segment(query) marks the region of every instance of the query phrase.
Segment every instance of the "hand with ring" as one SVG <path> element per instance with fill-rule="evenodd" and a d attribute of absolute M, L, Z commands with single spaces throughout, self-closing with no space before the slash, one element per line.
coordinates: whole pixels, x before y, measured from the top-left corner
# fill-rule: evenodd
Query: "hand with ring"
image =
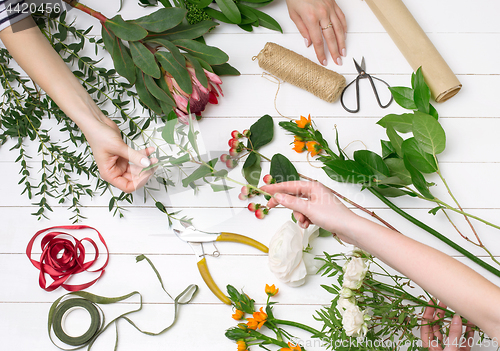
<path fill-rule="evenodd" d="M 332 58 L 337 65 L 342 65 L 342 56 L 346 57 L 346 50 L 345 43 L 347 28 L 345 17 L 335 0 L 286 0 L 290 17 L 297 27 L 304 39 L 307 47 L 313 44 L 318 59 L 321 64 L 327 66 L 327 60 L 325 52 L 325 42 Z"/>

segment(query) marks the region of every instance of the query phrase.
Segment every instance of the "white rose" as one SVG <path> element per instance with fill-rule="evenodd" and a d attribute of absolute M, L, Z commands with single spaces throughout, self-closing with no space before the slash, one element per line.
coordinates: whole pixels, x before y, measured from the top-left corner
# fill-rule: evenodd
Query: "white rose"
<path fill-rule="evenodd" d="M 352 306 L 356 306 L 354 298 L 347 298 L 341 297 L 337 300 L 337 304 L 336 306 L 338 310 L 343 316 L 344 312 Z"/>
<path fill-rule="evenodd" d="M 347 336 L 363 337 L 366 332 L 367 328 L 365 321 L 365 314 L 358 306 L 354 305 L 350 305 L 344 312 L 342 322 L 343 327 L 345 331 Z"/>
<path fill-rule="evenodd" d="M 368 265 L 366 264 L 366 260 L 356 257 L 352 257 L 350 261 L 345 264 L 343 268 L 344 273 L 343 280 L 343 287 L 356 290 L 360 288 L 362 284 L 368 270 Z"/>
<path fill-rule="evenodd" d="M 311 226 L 305 230 L 301 229 L 298 225 L 291 221 L 287 221 L 276 233 L 271 239 L 269 245 L 269 268 L 279 280 L 291 286 L 299 286 L 305 283 L 305 275 L 316 273 L 321 264 L 314 259 L 314 255 L 302 251 L 309 245 L 309 241 L 318 236 L 319 232 L 319 228 L 315 226 Z"/>

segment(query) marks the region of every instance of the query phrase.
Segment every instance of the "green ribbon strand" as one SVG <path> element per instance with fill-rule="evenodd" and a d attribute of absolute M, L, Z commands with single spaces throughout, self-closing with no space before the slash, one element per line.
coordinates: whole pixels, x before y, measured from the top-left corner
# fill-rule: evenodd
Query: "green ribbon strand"
<path fill-rule="evenodd" d="M 142 296 L 138 291 L 134 291 L 128 294 L 117 297 L 105 297 L 82 291 L 71 292 L 60 297 L 51 305 L 48 316 L 48 331 L 49 337 L 53 344 L 60 349 L 65 351 L 81 349 L 85 347 L 89 350 L 100 335 L 110 326 L 114 323 L 116 330 L 116 337 L 114 349 L 116 351 L 118 346 L 118 332 L 117 321 L 121 319 L 125 320 L 141 333 L 152 336 L 161 335 L 171 328 L 177 321 L 179 305 L 187 304 L 191 302 L 198 290 L 198 286 L 194 284 L 189 285 L 178 295 L 174 298 L 169 294 L 165 288 L 160 275 L 151 260 L 144 255 L 140 255 L 136 257 L 137 263 L 145 259 L 154 271 L 159 281 L 162 288 L 169 297 L 174 303 L 174 317 L 172 323 L 159 332 L 155 333 L 140 329 L 127 315 L 140 311 L 143 307 Z M 63 327 L 64 321 L 64 316 L 71 312 L 75 308 L 83 308 L 89 312 L 91 319 L 91 323 L 88 330 L 80 336 L 76 337 L 68 336 Z M 104 314 L 98 305 L 104 305 L 116 303 L 130 298 L 136 295 L 139 295 L 139 308 L 129 311 L 113 319 L 109 323 L 105 324 Z M 61 342 L 67 345 L 74 346 L 73 348 L 64 348 L 56 344 L 52 336 L 53 333 Z"/>

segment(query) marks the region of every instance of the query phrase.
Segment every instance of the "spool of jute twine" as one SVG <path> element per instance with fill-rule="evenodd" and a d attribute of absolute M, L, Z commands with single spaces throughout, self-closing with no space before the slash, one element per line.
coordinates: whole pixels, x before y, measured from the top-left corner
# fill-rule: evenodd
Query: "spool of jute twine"
<path fill-rule="evenodd" d="M 346 85 L 346 78 L 336 72 L 327 69 L 298 54 L 275 43 L 268 42 L 258 55 L 252 59 L 257 59 L 260 67 L 275 76 L 287 82 L 307 91 L 324 100 L 330 103 L 335 102 L 340 96 Z"/>

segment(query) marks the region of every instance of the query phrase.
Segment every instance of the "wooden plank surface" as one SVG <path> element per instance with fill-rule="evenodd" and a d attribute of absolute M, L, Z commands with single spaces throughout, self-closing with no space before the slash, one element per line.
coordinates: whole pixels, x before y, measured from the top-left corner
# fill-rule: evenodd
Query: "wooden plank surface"
<path fill-rule="evenodd" d="M 447 149 L 440 157 L 443 171 L 464 209 L 494 222 L 500 218 L 500 184 L 497 180 L 500 170 L 500 111 L 498 100 L 500 93 L 500 24 L 497 20 L 500 4 L 494 0 L 478 0 L 473 6 L 466 0 L 422 0 L 405 3 L 464 85 L 462 91 L 448 102 L 436 105 L 447 135 Z M 106 296 L 119 296 L 137 289 L 144 295 L 145 308 L 133 318 L 146 330 L 158 331 L 171 322 L 173 305 L 160 287 L 153 273 L 145 262 L 135 263 L 135 256 L 147 253 L 161 273 L 168 291 L 174 296 L 190 283 L 199 284 L 200 291 L 191 305 L 181 307 L 179 320 L 173 329 L 158 338 L 141 335 L 125 323 L 120 323 L 120 350 L 234 350 L 237 346 L 224 337 L 224 330 L 235 325 L 231 317 L 231 309 L 218 301 L 203 283 L 196 267 L 196 260 L 189 246 L 178 240 L 169 228 L 165 215 L 159 212 L 150 198 L 144 202 L 142 190 L 134 194 L 135 202 L 126 206 L 125 218 L 114 217 L 108 211 L 109 195 L 82 200 L 84 224 L 97 228 L 105 237 L 111 252 L 110 265 L 102 279 L 87 291 Z M 288 15 L 285 2 L 277 0 L 263 10 L 278 20 L 284 31 L 284 35 L 260 27 L 250 34 L 236 27 L 222 24 L 207 37 L 207 43 L 221 48 L 230 55 L 230 63 L 241 71 L 241 77 L 223 77 L 224 96 L 218 105 L 209 106 L 199 124 L 201 140 L 214 157 L 226 152 L 230 131 L 246 129 L 262 115 L 269 114 L 278 122 L 285 119 L 279 114 L 293 118 L 311 113 L 321 131 L 332 140 L 334 125 L 338 128 L 341 142 L 349 154 L 360 148 L 380 150 L 379 140 L 384 137 L 384 130 L 375 122 L 387 113 L 399 113 L 403 110 L 394 104 L 386 110 L 379 109 L 368 86 L 362 86 L 362 108 L 358 115 L 347 114 L 338 103 L 329 104 L 289 84 L 282 84 L 276 98 L 277 84 L 262 77 L 262 70 L 252 58 L 269 42 L 276 42 L 316 62 L 314 50 L 304 46 L 303 40 Z M 71 215 L 67 205 L 54 204 L 50 219 L 38 221 L 31 213 L 37 210 L 22 192 L 23 187 L 18 185 L 20 165 L 15 162 L 17 153 L 9 150 L 15 143 L 10 141 L 0 148 L 0 172 L 3 182 L 0 192 L 0 221 L 2 228 L 0 239 L 0 278 L 3 284 L 0 290 L 0 339 L 5 350 L 55 350 L 47 336 L 46 320 L 50 303 L 65 293 L 61 289 L 49 294 L 38 287 L 38 273 L 24 254 L 28 241 L 35 232 L 45 227 L 68 224 Z M 275 283 L 280 287 L 278 312 L 280 317 L 293 319 L 317 327 L 321 326 L 310 316 L 332 297 L 318 285 L 328 283 L 328 278 L 310 276 L 303 287 L 291 288 L 279 283 L 268 270 L 266 256 L 251 248 L 231 243 L 217 244 L 221 256 L 207 259 L 214 278 L 221 287 L 231 284 L 255 298 L 259 306 L 264 303 L 264 285 Z M 250 236 L 266 244 L 274 233 L 291 214 L 287 209 L 275 209 L 265 220 L 259 221 L 246 209 L 247 203 L 236 199 L 240 189 L 236 187 L 227 193 L 215 193 L 205 187 L 196 195 L 191 190 L 179 189 L 154 194 L 172 210 L 180 210 L 202 229 L 232 231 Z M 356 76 L 352 60 L 365 57 L 368 71 L 394 85 L 409 85 L 411 68 L 364 2 L 357 0 L 338 0 L 348 20 L 347 55 L 341 68 L 329 61 L 328 68 L 345 75 L 348 82 Z M 341 193 L 380 215 L 407 235 L 450 254 L 500 285 L 500 279 L 473 264 L 439 241 L 401 218 L 368 193 L 353 185 L 332 183 L 321 170 L 310 166 L 305 156 L 294 153 L 290 148 L 291 137 L 277 127 L 275 140 L 261 151 L 267 156 L 279 152 L 290 158 L 300 172 L 327 183 Z M 396 203 L 417 218 L 423 220 L 486 261 L 491 262 L 482 251 L 458 237 L 444 217 L 428 215 L 431 204 L 411 199 L 395 199 Z M 500 257 L 499 231 L 477 224 L 481 238 L 495 256 Z M 86 0 L 82 2 L 112 18 L 118 9 L 118 1 Z M 137 1 L 126 0 L 121 14 L 128 20 L 154 11 L 138 7 Z M 314 244 L 314 253 L 346 251 L 337 242 L 320 237 Z M 73 9 L 69 14 L 83 28 L 94 25 L 91 35 L 99 36 L 100 30 L 97 21 Z M 105 307 L 106 316 L 114 316 L 137 306 L 136 300 Z M 109 330 L 95 346 L 94 350 L 111 350 L 115 331 Z M 35 178 L 40 159 L 36 145 L 26 143 L 27 152 L 34 158 L 29 162 Z M 231 177 L 242 180 L 241 168 L 231 171 Z M 447 195 L 441 185 L 435 192 L 442 197 Z M 103 52 L 103 63 L 109 67 L 111 61 Z M 55 127 L 54 121 L 43 121 L 47 128 Z M 309 350 L 325 350 L 315 345 Z M 57 127 L 51 133 L 58 138 Z M 264 162 L 263 169 L 268 170 L 269 164 Z"/>

